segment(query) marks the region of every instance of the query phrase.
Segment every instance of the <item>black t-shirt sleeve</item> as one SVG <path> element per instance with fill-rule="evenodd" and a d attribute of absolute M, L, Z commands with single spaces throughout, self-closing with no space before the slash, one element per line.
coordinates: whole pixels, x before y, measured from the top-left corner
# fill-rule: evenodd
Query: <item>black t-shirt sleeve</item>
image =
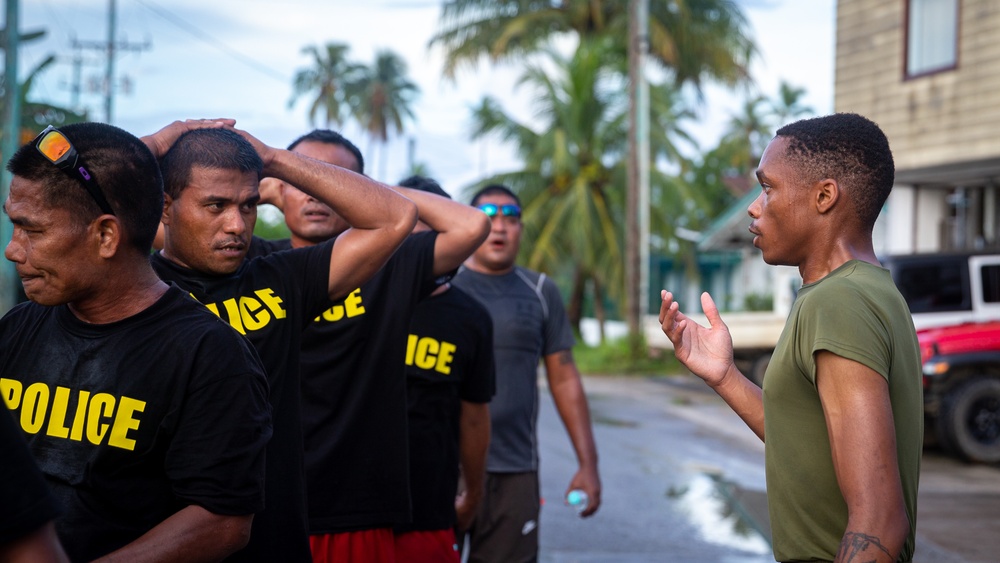
<path fill-rule="evenodd" d="M 305 313 L 302 319 L 304 329 L 317 316 L 330 307 L 329 290 L 329 281 L 331 265 L 331 255 L 335 239 L 331 239 L 320 244 L 267 255 L 260 259 L 273 268 L 272 275 L 297 281 L 301 300 L 302 311 Z"/>
<path fill-rule="evenodd" d="M 453 288 L 448 291 L 460 292 L 467 312 L 464 317 L 469 321 L 469 328 L 475 339 L 475 351 L 468 371 L 464 376 L 460 386 L 459 393 L 461 400 L 470 402 L 481 403 L 489 402 L 495 393 L 495 364 L 493 350 L 493 325 L 488 310 L 472 298 L 457 288 Z"/>
<path fill-rule="evenodd" d="M 55 502 L 49 490 L 7 408 L 2 405 L 0 411 L 0 450 L 2 457 L 0 464 L 0 545 L 23 537 L 55 518 L 59 512 Z"/>
<path fill-rule="evenodd" d="M 175 439 L 171 443 L 166 459 L 166 469 L 177 497 L 217 514 L 235 515 L 248 514 L 263 510 L 264 457 L 265 447 L 272 433 L 271 410 L 267 400 L 268 390 L 263 368 L 256 355 L 242 337 L 229 329 L 209 333 L 194 353 L 200 356 L 194 364 L 198 367 L 178 416 L 179 422 Z"/>
<path fill-rule="evenodd" d="M 440 284 L 439 276 L 434 276 L 434 251 L 438 234 L 436 231 L 423 231 L 409 236 L 397 252 L 415 253 L 418 257 L 416 262 L 417 270 L 417 279 L 420 284 L 419 296 L 429 296 Z"/>

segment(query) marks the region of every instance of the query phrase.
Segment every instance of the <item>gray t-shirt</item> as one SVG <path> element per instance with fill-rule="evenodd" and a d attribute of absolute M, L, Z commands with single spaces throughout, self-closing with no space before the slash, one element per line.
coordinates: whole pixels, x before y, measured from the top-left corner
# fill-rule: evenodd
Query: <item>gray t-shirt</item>
<path fill-rule="evenodd" d="M 462 268 L 452 282 L 482 303 L 491 314 L 494 327 L 494 351 L 496 366 L 496 393 L 490 404 L 492 431 L 486 471 L 497 473 L 536 471 L 538 467 L 537 438 L 536 426 L 538 409 L 537 368 L 541 357 L 572 348 L 574 339 L 558 289 L 554 283 L 542 274 L 516 266 L 510 273 L 499 275 L 486 275 Z"/>

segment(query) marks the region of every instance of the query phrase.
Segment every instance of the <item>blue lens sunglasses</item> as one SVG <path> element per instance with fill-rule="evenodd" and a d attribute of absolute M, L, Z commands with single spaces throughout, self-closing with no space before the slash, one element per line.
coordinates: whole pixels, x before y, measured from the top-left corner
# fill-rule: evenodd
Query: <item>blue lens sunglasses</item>
<path fill-rule="evenodd" d="M 499 214 L 505 217 L 521 218 L 521 209 L 519 206 L 512 204 L 498 205 L 490 203 L 487 203 L 476 206 L 481 210 L 489 217 L 492 218 Z"/>

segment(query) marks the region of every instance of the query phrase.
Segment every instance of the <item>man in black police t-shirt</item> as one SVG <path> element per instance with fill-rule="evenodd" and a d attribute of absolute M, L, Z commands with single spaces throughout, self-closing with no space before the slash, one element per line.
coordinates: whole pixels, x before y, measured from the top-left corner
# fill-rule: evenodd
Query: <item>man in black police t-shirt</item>
<path fill-rule="evenodd" d="M 0 394 L 25 434 L 32 453 L 63 512 L 57 520 L 57 532 L 71 560 L 90 560 L 109 554 L 123 561 L 147 560 L 217 561 L 245 545 L 254 513 L 262 509 L 264 451 L 271 432 L 266 383 L 261 364 L 244 339 L 176 287 L 166 285 L 152 271 L 147 256 L 162 210 L 162 180 L 154 157 L 138 138 L 112 126 L 88 122 L 43 132 L 36 141 L 19 149 L 7 166 L 14 176 L 4 207 L 15 229 L 4 256 L 13 261 L 30 302 L 15 306 L 0 322 Z"/>
<path fill-rule="evenodd" d="M 321 560 L 326 556 L 339 561 L 349 559 L 348 551 L 368 563 L 376 563 L 392 556 L 393 526 L 410 521 L 404 357 L 410 315 L 417 301 L 435 289 L 435 279 L 456 269 L 488 235 L 489 221 L 480 210 L 436 195 L 404 188 L 395 188 L 416 203 L 420 219 L 434 230 L 410 236 L 383 269 L 317 318 L 302 335 L 303 422 L 305 435 L 309 522 L 314 559 Z M 293 181 L 281 182 L 272 201 L 281 207 L 291 234 L 290 247 L 307 248 L 342 240 L 343 215 L 299 190 L 302 186 Z M 360 151 L 333 131 L 317 130 L 296 140 L 289 149 L 296 153 L 361 172 Z"/>
<path fill-rule="evenodd" d="M 459 561 L 455 530 L 466 531 L 474 518 L 483 495 L 486 460 L 490 434 L 489 402 L 494 393 L 493 329 L 489 312 L 475 299 L 446 282 L 416 306 L 411 318 L 405 357 L 407 384 L 410 461 L 410 485 L 413 514 L 412 523 L 395 526 L 396 561 Z M 400 185 L 450 197 L 435 181 L 418 175 L 401 181 Z M 460 466 L 463 482 L 461 493 L 456 496 Z"/>
<path fill-rule="evenodd" d="M 175 123 L 146 139 L 161 156 L 166 192 L 163 214 L 164 249 L 153 256 L 152 265 L 161 277 L 176 283 L 251 340 L 267 370 L 275 432 L 267 450 L 265 510 L 256 516 L 249 546 L 237 555 L 239 559 L 263 561 L 309 561 L 305 513 L 299 378 L 300 337 L 304 326 L 329 307 L 330 300 L 342 298 L 372 276 L 383 265 L 416 221 L 414 205 L 380 184 L 346 170 L 265 145 L 226 121 L 219 127 L 184 132 L 185 124 Z M 337 210 L 352 227 L 332 243 L 245 261 L 256 217 L 261 173 L 293 183 Z"/>

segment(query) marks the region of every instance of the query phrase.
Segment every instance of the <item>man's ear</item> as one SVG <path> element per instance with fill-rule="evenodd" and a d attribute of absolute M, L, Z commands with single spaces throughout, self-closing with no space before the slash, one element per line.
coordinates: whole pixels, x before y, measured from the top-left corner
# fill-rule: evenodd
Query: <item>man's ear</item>
<path fill-rule="evenodd" d="M 122 242 L 122 226 L 118 218 L 109 215 L 105 215 L 91 224 L 99 238 L 99 253 L 102 258 L 109 259 L 115 256 Z"/>
<path fill-rule="evenodd" d="M 815 184 L 815 203 L 817 212 L 821 214 L 825 214 L 833 210 L 840 198 L 840 190 L 839 185 L 834 179 L 823 179 Z"/>
<path fill-rule="evenodd" d="M 169 195 L 165 193 L 164 196 L 164 203 L 163 212 L 161 218 L 161 224 L 169 224 L 169 219 L 172 208 L 173 198 Z"/>

